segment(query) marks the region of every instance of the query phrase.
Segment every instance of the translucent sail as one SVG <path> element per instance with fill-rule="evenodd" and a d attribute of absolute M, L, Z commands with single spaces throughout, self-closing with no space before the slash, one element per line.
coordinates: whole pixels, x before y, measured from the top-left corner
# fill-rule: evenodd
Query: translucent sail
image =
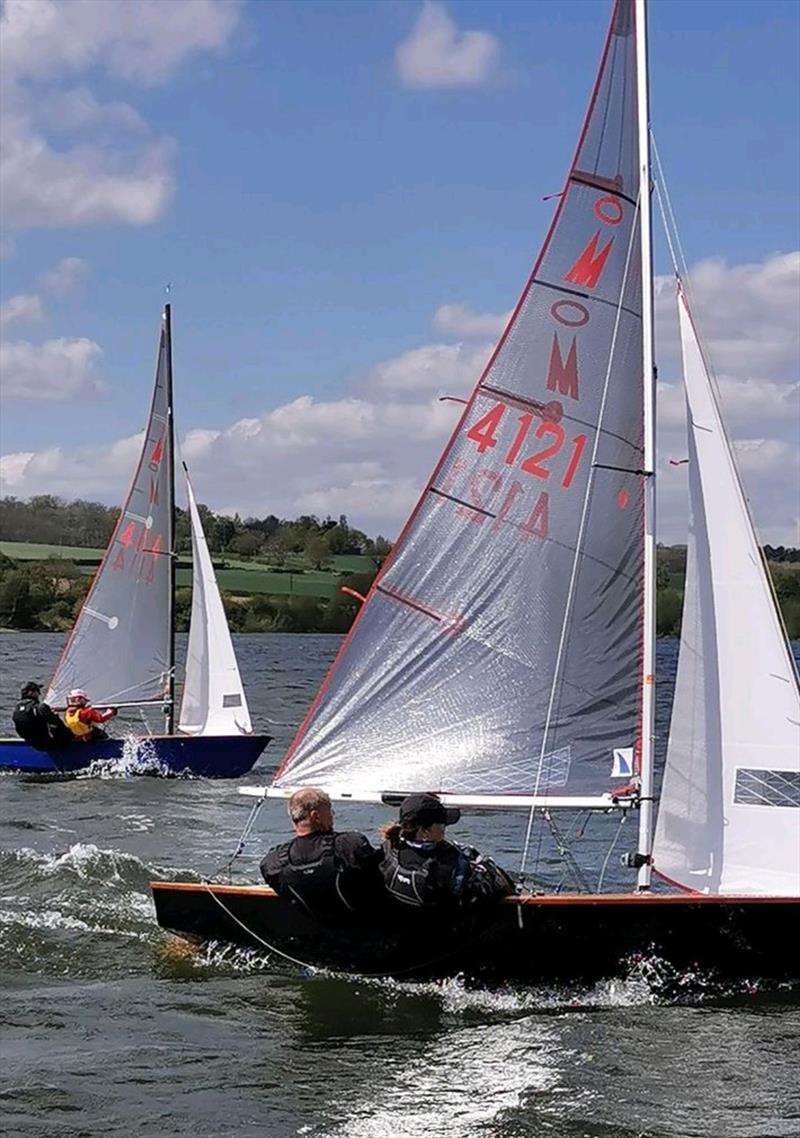
<path fill-rule="evenodd" d="M 800 895 L 800 692 L 793 661 L 781 626 L 718 405 L 683 294 L 678 295 L 689 435 L 690 528 L 681 644 L 669 743 L 654 846 L 654 860 L 657 871 L 686 888 L 716 894 Z"/>
<path fill-rule="evenodd" d="M 186 481 L 191 527 L 193 559 L 193 596 L 185 679 L 178 729 L 187 734 L 220 736 L 253 733 L 249 711 L 225 614 L 198 509 L 187 473 Z"/>
<path fill-rule="evenodd" d="M 165 310 L 162 321 L 153 398 L 140 457 L 130 490 L 108 547 L 52 679 L 46 699 L 56 706 L 64 706 L 70 688 L 85 688 L 96 706 L 161 700 L 168 694 L 171 664 L 171 546 L 173 503 L 172 462 L 171 354 L 168 314 Z"/>
<path fill-rule="evenodd" d="M 314 783 L 354 791 L 431 789 L 453 794 L 595 796 L 609 791 L 611 774 L 629 775 L 640 732 L 642 614 L 643 404 L 635 53 L 632 1 L 622 0 L 616 7 L 584 128 L 550 232 L 515 312 L 396 547 L 372 590 L 274 781 L 277 788 Z"/>

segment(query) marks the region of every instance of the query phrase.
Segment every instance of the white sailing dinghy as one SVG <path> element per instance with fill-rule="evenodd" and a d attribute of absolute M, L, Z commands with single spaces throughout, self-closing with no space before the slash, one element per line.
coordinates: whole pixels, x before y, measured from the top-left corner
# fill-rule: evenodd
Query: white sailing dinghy
<path fill-rule="evenodd" d="M 130 489 L 108 546 L 47 690 L 46 701 L 55 708 L 64 708 L 70 688 L 87 689 L 95 705 L 163 710 L 166 733 L 143 736 L 142 741 L 118 738 L 42 752 L 17 739 L 0 741 L 0 767 L 31 771 L 64 772 L 84 769 L 97 760 L 114 760 L 133 752 L 141 757 L 143 770 L 235 778 L 250 770 L 270 738 L 254 735 L 239 670 L 197 507 L 187 478 L 193 551 L 193 598 L 186 673 L 178 732 L 174 730 L 175 678 L 174 590 L 176 566 L 171 317 L 169 304 L 163 311 L 153 397 L 141 452 Z"/>
<path fill-rule="evenodd" d="M 681 316 L 690 429 L 692 526 L 680 666 L 661 811 L 653 845 L 655 614 L 655 436 L 649 147 L 644 0 L 617 0 L 586 121 L 549 233 L 516 309 L 412 515 L 376 581 L 270 787 L 242 792 L 283 798 L 300 786 L 321 785 L 336 799 L 393 804 L 409 792 L 436 791 L 447 805 L 523 811 L 524 865 L 535 816 L 560 811 L 639 812 L 636 893 L 524 895 L 502 901 L 480 920 L 442 918 L 433 952 L 429 912 L 422 939 L 413 921 L 367 935 L 321 927 L 264 887 L 153 882 L 158 920 L 174 932 L 274 948 L 300 960 L 369 972 L 426 974 L 459 971 L 504 978 L 591 979 L 620 972 L 632 955 L 655 952 L 679 967 L 700 965 L 724 976 L 797 978 L 797 959 L 782 930 L 800 902 L 800 699 L 794 671 L 711 385 L 681 293 Z M 690 893 L 652 892 L 653 867 Z"/>

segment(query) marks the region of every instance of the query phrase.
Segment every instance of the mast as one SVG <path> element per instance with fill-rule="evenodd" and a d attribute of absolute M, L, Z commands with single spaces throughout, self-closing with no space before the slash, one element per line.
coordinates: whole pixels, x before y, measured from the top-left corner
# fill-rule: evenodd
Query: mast
<path fill-rule="evenodd" d="M 653 343 L 653 288 L 650 174 L 649 103 L 646 12 L 646 0 L 634 0 L 637 71 L 637 101 L 638 147 L 640 170 L 639 195 L 641 246 L 643 380 L 644 390 L 644 595 L 643 599 L 641 733 L 640 756 L 640 804 L 637 860 L 648 859 L 638 866 L 637 890 L 649 890 L 651 873 L 649 860 L 652 848 L 653 826 L 655 684 L 656 578 L 655 424 L 655 373 Z"/>
<path fill-rule="evenodd" d="M 175 485 L 174 460 L 173 370 L 171 330 L 171 305 L 166 303 L 163 312 L 166 352 L 167 438 L 168 483 L 170 498 L 168 517 L 168 528 L 167 543 L 169 562 L 168 620 L 169 635 L 167 698 L 165 708 L 165 730 L 168 735 L 174 734 L 175 710 L 175 626 L 174 615 L 176 568 L 177 552 L 175 548 Z"/>

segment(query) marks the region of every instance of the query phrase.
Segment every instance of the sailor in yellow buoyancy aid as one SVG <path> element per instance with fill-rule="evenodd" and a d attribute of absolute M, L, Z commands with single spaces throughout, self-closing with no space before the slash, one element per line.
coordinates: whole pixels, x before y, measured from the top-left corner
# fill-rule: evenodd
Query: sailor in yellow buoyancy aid
<path fill-rule="evenodd" d="M 92 707 L 87 693 L 81 689 L 73 689 L 68 696 L 66 713 L 64 719 L 67 726 L 77 741 L 90 742 L 107 739 L 109 735 L 99 726 L 117 715 L 116 708 L 109 708 L 102 712 Z"/>

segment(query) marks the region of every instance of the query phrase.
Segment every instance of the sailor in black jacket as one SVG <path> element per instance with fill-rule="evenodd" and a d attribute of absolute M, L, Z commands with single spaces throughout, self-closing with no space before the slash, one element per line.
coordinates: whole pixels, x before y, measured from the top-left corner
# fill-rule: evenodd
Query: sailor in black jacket
<path fill-rule="evenodd" d="M 355 832 L 335 832 L 334 813 L 329 796 L 320 789 L 308 787 L 295 792 L 289 800 L 288 809 L 296 836 L 293 840 L 269 850 L 261 863 L 261 871 L 265 881 L 282 896 L 292 899 L 310 914 L 321 919 L 340 918 L 348 914 L 362 911 L 383 894 L 377 866 L 381 855 L 363 834 Z"/>
<path fill-rule="evenodd" d="M 39 751 L 51 751 L 70 744 L 75 741 L 73 735 L 57 714 L 47 704 L 40 701 L 41 687 L 38 683 L 31 681 L 21 687 L 20 698 L 13 709 L 12 718 L 17 734 L 31 746 Z"/>
<path fill-rule="evenodd" d="M 416 794 L 407 797 L 401 804 L 397 823 L 384 827 L 383 859 L 380 868 L 386 889 L 392 900 L 415 907 L 466 905 L 498 899 L 515 891 L 514 883 L 506 873 L 490 859 L 482 856 L 472 847 L 455 845 L 445 839 L 445 827 L 458 821 L 461 815 L 458 809 L 446 808 L 436 796 L 431 794 Z"/>

